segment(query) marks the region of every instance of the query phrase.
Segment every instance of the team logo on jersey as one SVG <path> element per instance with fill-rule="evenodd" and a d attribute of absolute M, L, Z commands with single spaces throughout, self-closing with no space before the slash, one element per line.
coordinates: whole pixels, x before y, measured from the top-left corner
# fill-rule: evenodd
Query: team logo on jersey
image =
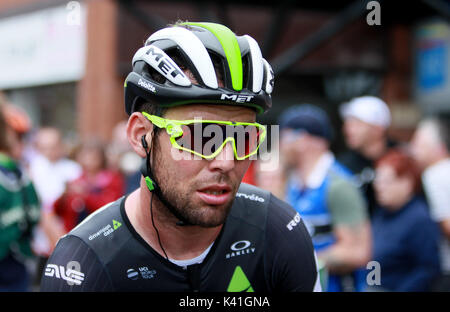
<path fill-rule="evenodd" d="M 227 292 L 254 292 L 250 282 L 240 266 L 236 266 L 236 267 L 233 274 L 227 289 Z"/>
<path fill-rule="evenodd" d="M 290 221 L 286 226 L 290 232 L 291 231 L 292 231 L 295 226 L 300 223 L 301 219 L 300 215 L 298 212 L 291 221 L 290 219 Z"/>
<path fill-rule="evenodd" d="M 72 286 L 73 285 L 81 285 L 85 278 L 85 274 L 80 271 L 80 263 L 76 261 L 70 261 L 65 268 L 65 267 L 61 265 L 51 264 L 47 264 L 44 275 L 50 277 L 54 277 L 58 279 L 62 279 L 66 281 L 68 285 Z"/>
<path fill-rule="evenodd" d="M 137 280 L 139 278 L 139 274 L 135 269 L 131 268 L 127 270 L 127 277 L 132 280 Z"/>
<path fill-rule="evenodd" d="M 139 267 L 137 271 L 133 268 L 128 269 L 127 272 L 127 277 L 132 280 L 136 280 L 140 278 L 145 279 L 150 279 L 154 278 L 157 272 L 155 271 L 157 270 L 151 270 L 146 266 L 141 266 L 143 267 Z"/>
<path fill-rule="evenodd" d="M 254 253 L 256 248 L 252 246 L 251 242 L 247 240 L 241 240 L 233 243 L 230 247 L 231 252 L 227 253 L 226 255 L 226 259 L 228 259 L 237 256 Z"/>
<path fill-rule="evenodd" d="M 253 194 L 249 194 L 251 195 L 245 193 L 237 192 L 236 195 L 236 197 L 243 197 L 250 200 L 259 202 L 263 202 L 265 201 L 264 198 L 260 197 L 259 196 L 252 193 Z"/>
<path fill-rule="evenodd" d="M 112 221 L 112 225 L 110 224 L 108 224 L 95 233 L 91 234 L 88 238 L 90 240 L 92 240 L 98 237 L 103 234 L 105 237 L 109 235 L 116 230 L 121 227 L 122 224 L 118 221 L 113 219 Z"/>

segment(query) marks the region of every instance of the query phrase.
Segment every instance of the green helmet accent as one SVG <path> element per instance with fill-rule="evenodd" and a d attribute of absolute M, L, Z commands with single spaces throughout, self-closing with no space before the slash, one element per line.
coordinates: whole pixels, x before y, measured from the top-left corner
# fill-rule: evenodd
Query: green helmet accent
<path fill-rule="evenodd" d="M 202 27 L 208 30 L 214 34 L 221 44 L 227 58 L 232 80 L 233 89 L 237 91 L 242 90 L 243 75 L 242 66 L 242 58 L 239 45 L 235 35 L 230 29 L 223 25 L 214 23 L 201 23 L 187 22 L 182 24 Z"/>

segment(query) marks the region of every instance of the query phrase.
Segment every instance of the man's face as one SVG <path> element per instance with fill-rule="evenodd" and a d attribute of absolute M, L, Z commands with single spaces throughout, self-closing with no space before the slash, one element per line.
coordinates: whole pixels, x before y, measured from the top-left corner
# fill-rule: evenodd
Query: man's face
<path fill-rule="evenodd" d="M 234 159 L 233 148 L 230 143 L 226 144 L 221 152 L 216 158 L 211 160 L 195 157 L 184 151 L 174 150 L 170 142 L 170 137 L 164 129 L 160 129 L 155 147 L 152 168 L 154 175 L 163 194 L 166 198 L 183 217 L 192 224 L 208 227 L 213 227 L 223 224 L 233 203 L 234 198 L 242 179 L 250 164 L 249 159 L 239 161 Z M 163 118 L 178 120 L 191 120 L 200 118 L 204 120 L 216 120 L 246 122 L 254 122 L 256 114 L 253 110 L 241 107 L 210 105 L 187 105 L 169 109 Z M 173 157 L 173 153 L 185 154 L 182 157 Z"/>
<path fill-rule="evenodd" d="M 308 142 L 307 138 L 308 136 L 306 131 L 289 129 L 284 129 L 281 131 L 280 150 L 282 155 L 285 163 L 289 168 L 296 165 L 299 159 L 299 155 L 307 151 L 308 147 Z"/>
<path fill-rule="evenodd" d="M 50 130 L 44 130 L 38 135 L 37 142 L 37 146 L 40 153 L 46 157 L 49 161 L 54 162 L 60 159 L 63 153 L 62 148 L 61 136 L 56 131 Z"/>
<path fill-rule="evenodd" d="M 407 176 L 399 177 L 391 166 L 387 165 L 382 165 L 376 169 L 376 177 L 374 181 L 374 187 L 376 196 L 379 203 L 386 208 L 399 208 L 412 196 L 413 190 L 413 184 L 410 177 Z"/>
<path fill-rule="evenodd" d="M 371 141 L 373 134 L 374 128 L 375 127 L 371 125 L 356 118 L 352 117 L 348 117 L 344 120 L 343 129 L 343 133 L 345 137 L 345 140 L 349 148 L 354 150 L 358 150 L 362 148 L 366 144 Z"/>
<path fill-rule="evenodd" d="M 91 147 L 85 147 L 78 152 L 77 158 L 78 162 L 82 167 L 84 171 L 91 173 L 96 173 L 103 169 L 103 153 L 100 147 L 99 148 Z"/>

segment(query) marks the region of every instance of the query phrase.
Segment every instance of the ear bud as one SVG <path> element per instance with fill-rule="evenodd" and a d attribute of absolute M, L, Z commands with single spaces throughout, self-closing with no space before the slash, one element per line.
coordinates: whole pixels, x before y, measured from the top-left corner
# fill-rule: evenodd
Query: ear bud
<path fill-rule="evenodd" d="M 141 143 L 146 152 L 147 152 L 148 146 L 147 142 L 145 138 L 146 138 L 146 135 L 143 135 L 141 138 Z"/>

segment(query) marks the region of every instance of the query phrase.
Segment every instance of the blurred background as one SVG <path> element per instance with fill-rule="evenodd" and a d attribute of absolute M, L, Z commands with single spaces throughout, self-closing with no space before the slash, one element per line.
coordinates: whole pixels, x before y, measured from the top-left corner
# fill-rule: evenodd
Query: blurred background
<path fill-rule="evenodd" d="M 138 186 L 140 160 L 131 152 L 125 136 L 124 81 L 131 68 L 131 60 L 135 52 L 152 33 L 179 20 L 223 23 L 239 35 L 250 34 L 260 45 L 263 56 L 273 67 L 275 78 L 272 109 L 257 120 L 265 125 L 277 125 L 283 112 L 293 105 L 310 103 L 325 111 L 336 134 L 330 144 L 330 150 L 337 155 L 348 150 L 342 130 L 344 122 L 339 112 L 342 106 L 355 97 L 371 95 L 383 99 L 389 108 L 391 121 L 384 136 L 400 144 L 411 140 L 421 119 L 426 116 L 450 114 L 450 2 L 445 0 L 389 1 L 344 0 L 331 2 L 282 0 L 275 1 L 223 0 L 219 2 L 199 1 L 88 0 L 82 1 L 42 0 L 0 0 L 0 104 L 16 107 L 25 115 L 26 131 L 24 152 L 21 158 L 31 176 L 41 200 L 41 231 L 33 235 L 33 251 L 39 258 L 27 265 L 32 277 L 32 290 L 37 290 L 45 262 L 58 238 L 68 231 L 93 210 L 131 191 Z M 64 189 L 56 190 L 41 178 L 56 172 L 66 172 L 53 179 L 55 185 L 65 185 Z M 258 184 L 257 179 L 250 177 L 245 182 Z M 59 151 L 55 157 L 44 151 Z M 89 187 L 94 188 L 94 195 L 89 195 Z M 450 210 L 445 204 L 440 208 Z"/>
<path fill-rule="evenodd" d="M 264 117 L 264 122 L 273 123 L 281 110 L 294 103 L 313 102 L 323 107 L 334 116 L 340 104 L 355 96 L 366 94 L 379 95 L 389 104 L 394 119 L 390 131 L 398 139 L 407 139 L 421 114 L 425 112 L 450 111 L 450 106 L 445 100 L 450 94 L 450 80 L 446 78 L 450 69 L 450 62 L 446 61 L 450 52 L 450 29 L 447 22 L 449 15 L 448 3 L 443 0 L 410 1 L 407 5 L 393 1 L 379 1 L 381 8 L 381 25 L 368 25 L 366 18 L 371 11 L 366 8 L 367 1 L 335 1 L 331 2 L 282 0 L 278 1 L 222 1 L 215 3 L 204 1 L 143 1 L 97 0 L 72 2 L 53 0 L 1 0 L 0 5 L 0 88 L 11 102 L 24 108 L 29 113 L 34 127 L 52 125 L 62 129 L 65 135 L 86 137 L 99 133 L 104 140 L 111 140 L 114 124 L 126 118 L 123 106 L 123 81 L 130 70 L 132 56 L 151 33 L 179 19 L 225 23 L 238 34 L 250 34 L 260 43 L 264 57 L 272 64 L 276 75 L 276 88 L 273 97 L 273 109 Z M 331 120 L 338 125 L 339 118 Z"/>

